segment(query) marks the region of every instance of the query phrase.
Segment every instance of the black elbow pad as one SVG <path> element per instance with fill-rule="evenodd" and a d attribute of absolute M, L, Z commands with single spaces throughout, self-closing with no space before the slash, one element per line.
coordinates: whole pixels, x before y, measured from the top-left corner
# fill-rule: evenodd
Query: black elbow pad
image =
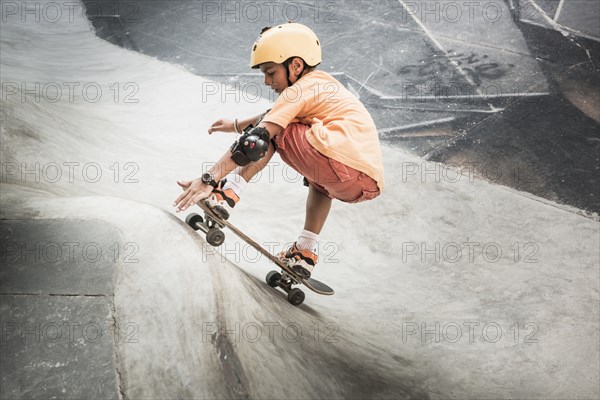
<path fill-rule="evenodd" d="M 255 127 L 257 128 L 246 129 L 240 138 L 231 146 L 232 159 L 238 166 L 243 166 L 261 159 L 267 154 L 270 139 L 268 131 L 262 127 Z"/>

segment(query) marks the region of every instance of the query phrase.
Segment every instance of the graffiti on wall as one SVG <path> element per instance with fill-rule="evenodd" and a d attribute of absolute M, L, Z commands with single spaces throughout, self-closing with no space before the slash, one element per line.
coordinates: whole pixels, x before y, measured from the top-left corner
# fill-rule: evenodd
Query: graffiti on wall
<path fill-rule="evenodd" d="M 447 53 L 437 51 L 430 57 L 417 64 L 407 65 L 401 67 L 396 71 L 399 76 L 405 75 L 409 77 L 414 84 L 425 84 L 427 83 L 442 86 L 444 82 L 456 76 L 456 69 L 457 67 L 466 73 L 474 84 L 478 87 L 482 85 L 486 81 L 499 79 L 505 76 L 515 65 L 508 63 L 503 63 L 492 60 L 485 54 L 478 54 L 474 52 L 464 53 L 452 50 Z"/>

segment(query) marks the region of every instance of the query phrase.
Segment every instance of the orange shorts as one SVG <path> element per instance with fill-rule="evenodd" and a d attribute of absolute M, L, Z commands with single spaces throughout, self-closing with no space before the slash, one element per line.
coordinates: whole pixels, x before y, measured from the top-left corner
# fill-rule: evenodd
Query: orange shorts
<path fill-rule="evenodd" d="M 342 163 L 325 156 L 316 150 L 308 141 L 305 133 L 311 127 L 298 123 L 292 123 L 284 130 L 274 137 L 276 148 L 283 161 L 305 177 L 309 184 L 332 199 L 336 199 L 346 202 L 355 203 L 376 198 L 380 193 L 376 181 L 367 175 Z"/>

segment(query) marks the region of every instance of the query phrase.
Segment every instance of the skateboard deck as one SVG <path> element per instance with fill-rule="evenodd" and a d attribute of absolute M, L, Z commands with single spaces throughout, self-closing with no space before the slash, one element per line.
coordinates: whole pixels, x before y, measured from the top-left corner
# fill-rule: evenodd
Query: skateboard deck
<path fill-rule="evenodd" d="M 204 212 L 204 218 L 197 214 L 189 214 L 185 221 L 195 230 L 200 230 L 206 234 L 206 238 L 208 243 L 214 246 L 219 246 L 224 242 L 225 236 L 222 230 L 225 227 L 279 267 L 282 272 L 271 271 L 266 278 L 268 284 L 273 287 L 279 287 L 288 293 L 288 301 L 294 305 L 298 305 L 302 303 L 304 299 L 304 294 L 297 288 L 292 288 L 293 285 L 302 284 L 310 290 L 321 295 L 334 295 L 334 290 L 327 285 L 313 278 L 305 279 L 293 272 L 290 266 L 284 261 L 272 254 L 251 238 L 241 231 L 227 220 L 223 219 L 212 210 L 203 200 L 197 203 Z"/>

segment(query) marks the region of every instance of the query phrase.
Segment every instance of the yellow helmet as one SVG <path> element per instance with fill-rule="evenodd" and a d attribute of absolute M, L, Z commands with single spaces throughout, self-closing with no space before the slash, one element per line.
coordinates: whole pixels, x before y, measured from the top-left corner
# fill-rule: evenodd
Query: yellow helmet
<path fill-rule="evenodd" d="M 269 28 L 265 28 L 252 47 L 250 67 L 254 69 L 259 68 L 259 65 L 268 62 L 272 62 L 280 64 L 284 62 L 291 57 L 301 57 L 307 65 L 313 67 L 321 63 L 321 47 L 319 39 L 313 31 L 305 25 L 297 23 L 288 23 Z"/>

